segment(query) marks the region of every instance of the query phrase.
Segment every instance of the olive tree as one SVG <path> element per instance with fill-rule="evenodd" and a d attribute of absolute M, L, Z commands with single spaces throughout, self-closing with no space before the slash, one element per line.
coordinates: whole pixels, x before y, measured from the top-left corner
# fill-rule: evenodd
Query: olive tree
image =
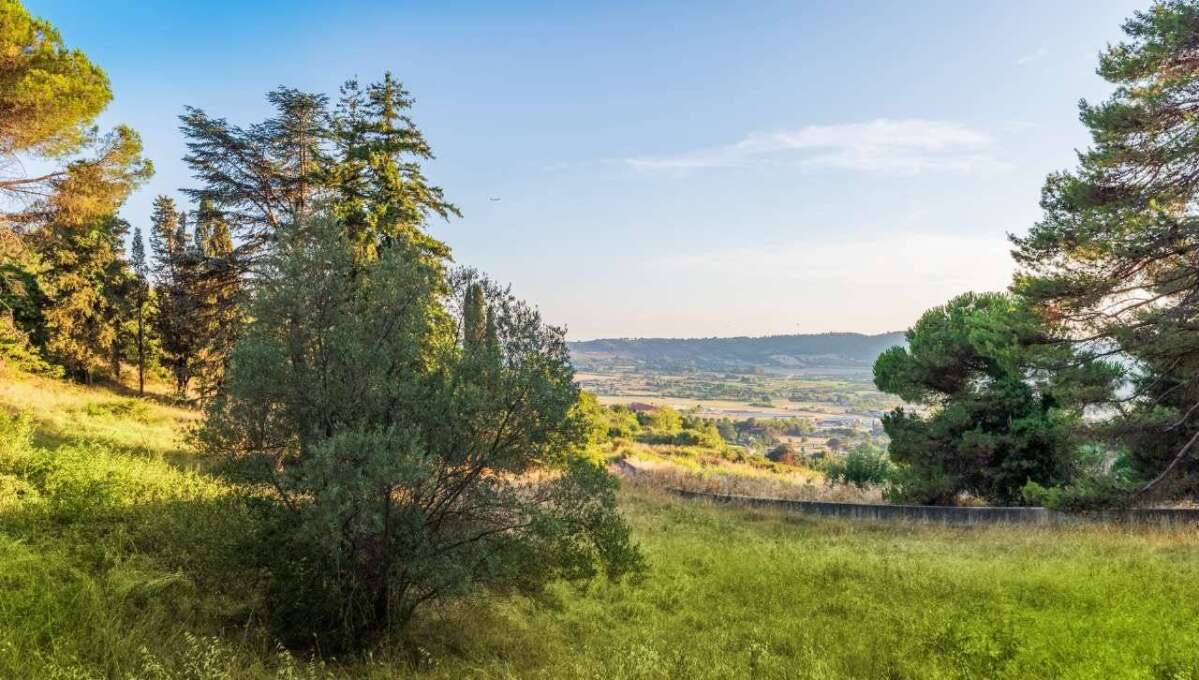
<path fill-rule="evenodd" d="M 283 231 L 258 283 L 251 324 L 231 355 L 224 393 L 211 403 L 201 437 L 207 448 L 231 457 L 277 519 L 262 546 L 272 578 L 271 605 L 277 633 L 290 644 L 318 639 L 325 646 L 356 643 L 385 628 L 405 625 L 419 606 L 483 590 L 535 591 L 556 578 L 583 579 L 602 573 L 614 578 L 639 567 L 640 557 L 615 506 L 615 478 L 580 455 L 587 436 L 562 330 L 543 323 L 538 312 L 476 274 L 447 272 L 440 256 L 400 238 L 365 262 L 339 223 L 321 221 Z M 464 341 L 461 309 L 481 310 L 485 336 L 481 342 Z"/>

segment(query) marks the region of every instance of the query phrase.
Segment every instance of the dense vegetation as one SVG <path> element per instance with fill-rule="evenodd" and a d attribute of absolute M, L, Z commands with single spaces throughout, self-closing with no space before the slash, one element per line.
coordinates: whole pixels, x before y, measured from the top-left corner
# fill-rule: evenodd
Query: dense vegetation
<path fill-rule="evenodd" d="M 1191 498 L 1199 487 L 1199 464 L 1192 448 L 1199 439 L 1199 366 L 1195 332 L 1199 318 L 1199 280 L 1194 263 L 1198 254 L 1199 136 L 1192 121 L 1199 74 L 1193 51 L 1199 42 L 1199 4 L 1191 0 L 1163 0 L 1125 23 L 1126 42 L 1109 46 L 1100 58 L 1099 74 L 1116 87 L 1102 104 L 1080 103 L 1080 116 L 1095 143 L 1079 156 L 1079 168 L 1049 176 L 1042 192 L 1043 219 L 1025 236 L 1013 238 L 1019 271 L 1002 314 L 985 310 L 987 297 L 959 298 L 925 316 L 907 335 L 909 349 L 885 353 L 874 366 L 879 389 L 933 405 L 938 412 L 927 420 L 896 411 L 886 422 L 894 459 L 905 464 L 906 496 L 949 503 L 957 493 L 973 493 L 998 503 L 1021 501 L 1020 486 L 1029 483 L 1030 500 L 1052 500 L 1082 507 Z M 1090 423 L 1077 417 L 1087 407 L 1101 417 Z"/>
<path fill-rule="evenodd" d="M 891 438 L 890 455 L 902 467 L 891 494 L 901 500 L 920 503 L 949 504 L 963 492 L 1004 504 L 1022 501 L 1024 487 L 1030 483 L 1045 487 L 1063 486 L 1075 477 L 1082 409 L 1111 397 L 1119 367 L 1081 355 L 1070 344 L 1047 343 L 1048 329 L 1039 316 L 1019 299 L 1005 294 L 966 294 L 926 313 L 907 334 L 908 346 L 889 349 L 876 362 L 875 379 L 880 389 L 932 408 L 930 414 L 907 413 L 900 407 L 883 418 L 883 427 Z"/>
<path fill-rule="evenodd" d="M 336 97 L 281 87 L 268 94 L 269 116 L 244 126 L 191 107 L 179 117 L 195 182 L 178 197 L 158 196 L 149 224 L 129 225 L 117 215 L 126 198 L 153 173 L 135 131 L 94 127 L 113 94 L 104 72 L 15 0 L 0 6 L 0 434 L 0 676 L 115 678 L 490 676 L 698 677 L 759 676 L 1022 677 L 1198 677 L 1192 570 L 1199 543 L 1193 530 L 1130 532 L 1110 528 L 949 530 L 800 522 L 760 512 L 723 512 L 664 498 L 647 485 L 621 491 L 609 469 L 643 453 L 701 467 L 733 463 L 782 478 L 929 503 L 1043 503 L 1072 509 L 1191 499 L 1199 489 L 1199 349 L 1194 338 L 1199 318 L 1199 139 L 1192 123 L 1199 80 L 1199 1 L 1163 0 L 1125 25 L 1128 41 L 1106 49 L 1099 70 L 1117 89 L 1105 103 L 1081 105 L 1094 142 L 1075 171 L 1051 175 L 1043 192 L 1044 219 L 1014 244 L 1021 271 L 1008 293 L 967 293 L 925 313 L 900 340 L 895 334 L 566 343 L 564 331 L 483 274 L 451 263 L 449 246 L 429 234 L 429 224 L 459 211 L 423 173 L 433 149 L 410 117 L 414 99 L 390 73 L 375 83 L 346 82 Z M 860 369 L 873 361 L 876 387 L 910 404 L 882 418 L 886 436 L 857 426 L 817 431 L 808 419 L 709 419 L 671 408 L 604 407 L 575 383 L 575 364 L 724 374 L 666 387 L 758 401 L 810 399 L 827 385 L 788 390 L 761 376 L 775 369 Z M 878 395 L 857 393 L 841 405 L 873 411 Z M 29 160 L 48 170 L 35 176 L 4 174 Z"/>
<path fill-rule="evenodd" d="M 641 559 L 615 506 L 616 479 L 586 455 L 587 433 L 561 329 L 544 324 L 537 312 L 474 271 L 449 267 L 449 247 L 427 234 L 427 220 L 459 213 L 423 175 L 421 162 L 433 157 L 430 147 L 407 113 L 413 99 L 389 73 L 378 83 L 346 82 L 336 99 L 282 87 L 268 94 L 271 117 L 243 128 L 190 107 L 180 117 L 197 186 L 184 191 L 196 204 L 188 211 L 166 195 L 156 199 L 149 229 L 149 257 L 141 234 L 115 216 L 125 197 L 150 173 L 134 134 L 122 128 L 99 146 L 99 156 L 67 161 L 64 168 L 35 181 L 17 177 L 0 186 L 13 196 L 3 217 L 1 357 L 20 368 L 120 383 L 125 364 L 137 365 L 139 394 L 145 390 L 147 368 L 168 377 L 179 400 L 197 396 L 206 413 L 197 437 L 213 461 L 219 461 L 226 486 L 212 489 L 230 545 L 237 545 L 237 560 L 223 567 L 255 574 L 268 581 L 261 603 L 275 639 L 293 647 L 352 652 L 409 623 L 418 609 L 491 592 L 537 593 L 558 580 L 585 582 L 600 574 L 616 579 L 641 568 Z M 7 75 L 1 111 L 2 147 L 16 164 L 26 154 L 54 161 L 89 148 L 87 127 L 111 97 L 103 73 L 14 0 L 0 2 Z M 4 418 L 13 442 L 14 496 L 54 494 L 55 486 L 25 469 L 32 442 L 20 442 L 22 425 Z M 145 506 L 160 490 L 112 501 Z"/>

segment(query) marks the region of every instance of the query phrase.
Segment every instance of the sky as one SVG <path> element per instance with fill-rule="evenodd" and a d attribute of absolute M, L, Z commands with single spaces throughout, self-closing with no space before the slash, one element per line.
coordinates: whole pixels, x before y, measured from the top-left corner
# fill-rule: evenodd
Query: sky
<path fill-rule="evenodd" d="M 48 19 L 110 74 L 115 97 L 100 123 L 128 123 L 140 132 L 157 173 L 121 210 L 132 223 L 145 225 L 153 196 L 192 186 L 177 117 L 188 104 L 243 125 L 268 115 L 264 94 L 279 85 L 333 94 L 348 77 L 368 82 L 392 71 L 417 99 L 412 115 L 438 155 L 425 172 L 463 212 L 463 218 L 430 224 L 430 232 L 450 244 L 457 262 L 486 272 L 538 307 L 548 322 L 566 327 L 570 338 L 748 336 L 833 331 L 882 332 L 907 328 L 926 309 L 968 290 L 1001 290 L 1014 272 L 1005 235 L 1024 233 L 1037 219 L 1040 188 L 1047 173 L 1070 168 L 1089 138 L 1077 118 L 1079 99 L 1100 100 L 1111 90 L 1095 73 L 1098 53 L 1120 39 L 1123 20 L 1148 3 L 1121 0 L 813 1 L 474 2 L 25 0 L 30 12 Z"/>

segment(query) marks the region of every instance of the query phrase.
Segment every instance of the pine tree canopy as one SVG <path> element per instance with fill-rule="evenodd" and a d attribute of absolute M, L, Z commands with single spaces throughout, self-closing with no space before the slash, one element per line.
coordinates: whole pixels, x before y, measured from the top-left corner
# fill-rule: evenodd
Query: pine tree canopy
<path fill-rule="evenodd" d="M 441 189 L 426 182 L 419 163 L 433 157 L 430 147 L 405 112 L 413 103 L 407 92 L 388 74 L 382 82 L 363 89 L 354 80 L 345 84 L 335 107 L 326 96 L 280 87 L 267 96 L 275 114 L 265 121 L 242 128 L 191 107 L 180 117 L 189 152 L 185 159 L 200 185 L 185 192 L 202 203 L 206 202 L 226 218 L 241 252 L 238 260 L 251 266 L 285 225 L 302 223 L 325 208 L 338 218 L 363 258 L 375 257 L 378 247 L 397 237 L 413 241 L 429 252 L 444 255 L 449 248 L 423 231 L 429 217 L 448 218 L 459 214 L 456 208 L 445 200 Z"/>
<path fill-rule="evenodd" d="M 1077 169 L 1049 176 L 1042 195 L 1044 217 L 1025 238 L 1015 238 L 1015 257 L 1022 267 L 1014 289 L 1040 305 L 1073 339 L 1125 358 L 1132 369 L 1134 388 L 1118 431 L 1125 434 L 1142 473 L 1151 476 L 1181 461 L 1199 428 L 1192 406 L 1199 404 L 1199 255 L 1199 127 L 1195 123 L 1199 105 L 1199 5 L 1192 1 L 1172 0 L 1138 13 L 1123 26 L 1127 41 L 1109 47 L 1101 57 L 1098 72 L 1117 89 L 1101 104 L 1080 103 L 1081 120 L 1090 131 L 1094 145 L 1081 154 Z M 1178 417 L 1183 421 L 1171 428 L 1164 425 Z"/>
<path fill-rule="evenodd" d="M 60 219 L 67 212 L 79 220 L 111 214 L 132 189 L 149 177 L 153 167 L 142 157 L 140 137 L 130 129 L 121 125 L 108 135 L 99 135 L 93 125 L 94 119 L 112 99 L 107 76 L 80 51 L 67 48 L 57 30 L 47 22 L 32 17 L 17 0 L 0 0 L 0 157 L 8 167 L 21 167 L 20 158 L 27 155 L 66 160 L 65 164 L 34 176 L 0 174 L 0 195 L 8 202 L 0 210 L 11 220 L 39 225 L 54 215 Z"/>

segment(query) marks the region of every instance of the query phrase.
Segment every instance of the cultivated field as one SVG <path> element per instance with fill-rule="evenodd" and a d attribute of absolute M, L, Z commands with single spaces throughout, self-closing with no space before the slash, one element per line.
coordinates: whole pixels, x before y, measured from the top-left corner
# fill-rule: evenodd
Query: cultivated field
<path fill-rule="evenodd" d="M 579 372 L 576 377 L 584 388 L 595 393 L 603 404 L 625 404 L 639 402 L 654 405 L 668 405 L 681 410 L 694 410 L 699 416 L 741 419 L 753 417 L 776 418 L 799 417 L 808 418 L 819 424 L 869 427 L 884 412 L 899 404 L 897 400 L 876 390 L 868 373 L 861 371 L 838 377 L 809 377 L 796 375 L 693 373 L 667 373 L 637 370 L 607 373 Z"/>

